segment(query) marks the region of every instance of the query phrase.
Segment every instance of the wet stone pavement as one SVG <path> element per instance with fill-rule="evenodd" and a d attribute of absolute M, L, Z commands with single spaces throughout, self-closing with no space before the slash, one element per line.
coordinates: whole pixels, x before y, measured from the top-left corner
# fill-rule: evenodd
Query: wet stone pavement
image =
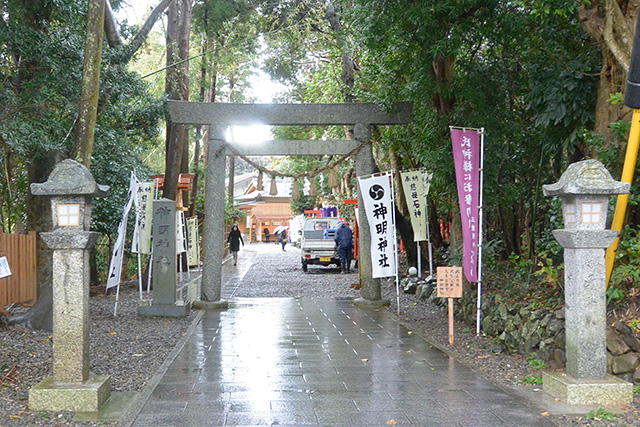
<path fill-rule="evenodd" d="M 462 426 L 545 426 L 554 424 L 525 402 L 493 385 L 401 325 L 385 310 L 361 310 L 353 306 L 351 297 L 253 298 L 241 297 L 250 277 L 263 277 L 267 281 L 270 273 L 265 273 L 265 264 L 274 266 L 272 257 L 278 257 L 281 268 L 295 268 L 296 249 L 291 248 L 287 257 L 266 246 L 246 249 L 237 267 L 224 266 L 225 284 L 222 294 L 232 302 L 226 311 L 209 311 L 200 313 L 182 347 L 178 346 L 152 382 L 137 413 L 130 419 L 133 426 L 228 426 L 278 425 L 370 426 L 381 425 Z M 348 282 L 357 279 L 357 275 L 307 274 L 296 272 L 302 281 L 310 280 L 317 286 L 334 286 L 336 281 Z M 288 286 L 295 286 L 289 277 Z"/>

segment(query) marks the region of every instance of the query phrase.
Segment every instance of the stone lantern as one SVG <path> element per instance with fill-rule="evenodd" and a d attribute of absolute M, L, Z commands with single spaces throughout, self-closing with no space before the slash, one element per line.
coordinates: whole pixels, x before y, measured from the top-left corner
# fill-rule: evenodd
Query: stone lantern
<path fill-rule="evenodd" d="M 561 198 L 563 206 L 564 229 L 553 230 L 554 237 L 564 249 L 565 293 L 566 374 L 555 372 L 543 374 L 543 389 L 570 404 L 610 404 L 631 403 L 633 396 L 632 385 L 613 376 L 607 374 L 606 353 L 606 284 L 605 251 L 618 235 L 617 231 L 605 229 L 609 197 L 615 194 L 627 194 L 631 184 L 615 181 L 598 160 L 586 160 L 570 165 L 557 183 L 542 186 L 545 196 L 557 196 Z"/>
<path fill-rule="evenodd" d="M 99 237 L 99 233 L 89 231 L 92 202 L 92 197 L 105 197 L 110 187 L 97 184 L 87 168 L 74 160 L 68 159 L 57 164 L 45 183 L 31 183 L 31 191 L 33 195 L 50 197 L 54 231 L 39 233 L 43 240 L 53 251 L 53 374 L 30 390 L 29 405 L 31 410 L 67 410 L 79 412 L 97 411 L 110 395 L 110 376 L 89 376 L 89 252 Z"/>

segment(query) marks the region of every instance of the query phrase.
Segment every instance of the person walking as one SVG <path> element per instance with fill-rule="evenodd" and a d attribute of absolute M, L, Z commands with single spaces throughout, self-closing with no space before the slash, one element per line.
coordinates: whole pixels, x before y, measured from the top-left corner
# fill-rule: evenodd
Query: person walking
<path fill-rule="evenodd" d="M 341 266 L 342 274 L 350 273 L 350 268 L 353 246 L 353 234 L 351 230 L 344 222 L 340 221 L 337 226 L 334 240 L 338 249 Z"/>
<path fill-rule="evenodd" d="M 282 247 L 282 251 L 286 251 L 285 248 L 285 247 L 287 243 L 287 231 L 286 229 L 282 229 L 280 232 L 280 236 Z"/>
<path fill-rule="evenodd" d="M 242 235 L 238 227 L 238 223 L 234 223 L 232 228 L 227 239 L 227 243 L 229 244 L 229 249 L 232 254 L 234 261 L 234 266 L 237 266 L 239 248 L 241 242 L 244 247 L 244 241 L 243 243 Z"/>

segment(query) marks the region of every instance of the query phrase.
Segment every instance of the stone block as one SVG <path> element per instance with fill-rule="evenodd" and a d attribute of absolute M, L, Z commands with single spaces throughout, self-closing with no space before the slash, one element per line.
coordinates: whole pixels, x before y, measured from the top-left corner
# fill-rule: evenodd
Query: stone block
<path fill-rule="evenodd" d="M 219 300 L 217 301 L 194 301 L 192 307 L 198 310 L 216 310 L 227 309 L 229 306 L 229 300 Z"/>
<path fill-rule="evenodd" d="M 102 405 L 98 411 L 82 412 L 76 412 L 72 420 L 73 423 L 92 423 L 102 425 L 119 423 L 124 417 L 128 410 L 133 406 L 139 394 L 138 392 L 113 392 L 107 401 Z"/>
<path fill-rule="evenodd" d="M 638 358 L 638 354 L 633 352 L 628 353 L 614 357 L 612 361 L 612 370 L 614 374 L 624 374 L 633 372 L 640 366 L 640 362 Z"/>
<path fill-rule="evenodd" d="M 626 353 L 630 351 L 630 347 L 625 343 L 615 331 L 611 329 L 607 329 L 606 335 L 607 343 L 607 348 L 613 356 L 619 356 Z"/>
<path fill-rule="evenodd" d="M 558 398 L 562 401 L 571 405 L 615 405 L 628 404 L 633 401 L 633 385 L 614 376 L 608 375 L 605 379 L 599 380 L 587 379 L 589 380 L 580 380 L 569 376 L 565 373 L 555 372 L 543 372 L 543 391 L 552 396 Z"/>
<path fill-rule="evenodd" d="M 58 411 L 91 412 L 98 411 L 104 402 L 109 398 L 111 391 L 110 380 L 110 376 L 91 376 L 85 383 L 55 383 L 53 377 L 49 377 L 30 389 L 29 394 L 29 409 L 35 411 L 41 410 Z"/>
<path fill-rule="evenodd" d="M 390 306 L 391 302 L 387 299 L 372 300 L 360 297 L 362 298 L 355 298 L 353 302 L 355 307 L 366 309 L 376 309 Z"/>
<path fill-rule="evenodd" d="M 616 330 L 619 334 L 621 339 L 635 352 L 640 352 L 640 340 L 636 336 L 634 332 L 628 325 L 623 322 L 619 322 L 616 326 Z"/>
<path fill-rule="evenodd" d="M 151 317 L 185 317 L 189 314 L 190 310 L 190 304 L 179 305 L 175 304 L 155 304 L 151 305 L 141 305 L 138 309 L 138 315 L 142 316 Z"/>

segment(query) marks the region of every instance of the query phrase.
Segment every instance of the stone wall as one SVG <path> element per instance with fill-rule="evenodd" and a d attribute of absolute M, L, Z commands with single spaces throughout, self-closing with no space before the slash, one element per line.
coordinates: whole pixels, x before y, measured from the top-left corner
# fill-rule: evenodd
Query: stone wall
<path fill-rule="evenodd" d="M 554 311 L 544 309 L 532 310 L 522 307 L 509 307 L 500 295 L 483 294 L 482 307 L 483 316 L 482 323 L 482 330 L 488 337 L 492 337 L 491 351 L 497 353 L 517 353 L 546 361 L 555 367 L 564 367 L 565 360 L 564 349 L 565 345 L 564 308 Z M 628 381 L 640 384 L 640 340 L 629 326 L 621 322 L 607 330 L 607 366 L 608 372 Z M 455 303 L 455 314 L 456 318 L 471 326 L 476 324 L 476 292 L 468 292 Z M 445 298 L 437 298 L 434 284 L 418 283 L 415 292 L 417 297 L 428 300 L 437 305 L 446 307 L 447 303 Z"/>

